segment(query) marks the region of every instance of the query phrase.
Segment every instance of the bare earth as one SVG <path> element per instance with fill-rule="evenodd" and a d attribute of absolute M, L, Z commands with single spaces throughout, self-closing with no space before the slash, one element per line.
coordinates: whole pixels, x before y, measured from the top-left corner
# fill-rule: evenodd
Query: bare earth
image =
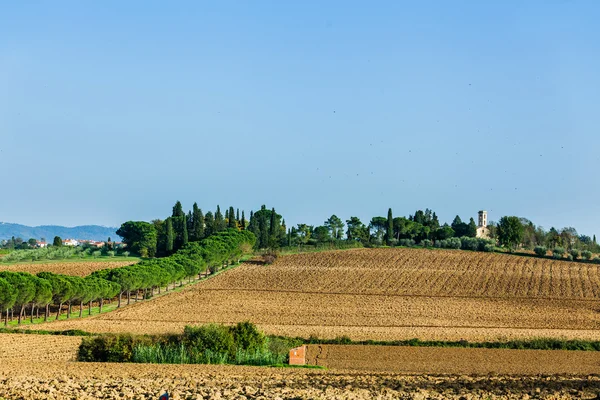
<path fill-rule="evenodd" d="M 4 270 L 18 272 L 27 272 L 32 274 L 36 274 L 40 272 L 50 272 L 74 276 L 86 276 L 98 270 L 107 269 L 112 269 L 124 266 L 135 264 L 135 261 L 68 261 L 66 262 L 38 263 L 24 264 L 4 265 L 0 264 L 0 271 Z"/>
<path fill-rule="evenodd" d="M 58 330 L 75 328 L 93 332 L 124 332 L 147 333 L 180 332 L 185 325 L 213 322 L 228 323 L 250 320 L 269 333 L 305 337 L 312 335 L 329 338 L 346 335 L 354 339 L 392 340 L 413 338 L 443 340 L 465 339 L 472 341 L 541 337 L 600 339 L 600 273 L 597 265 L 488 253 L 410 249 L 359 249 L 355 250 L 293 255 L 280 258 L 271 267 L 248 263 L 180 292 L 137 304 L 111 313 L 81 320 L 51 322 L 44 328 Z"/>

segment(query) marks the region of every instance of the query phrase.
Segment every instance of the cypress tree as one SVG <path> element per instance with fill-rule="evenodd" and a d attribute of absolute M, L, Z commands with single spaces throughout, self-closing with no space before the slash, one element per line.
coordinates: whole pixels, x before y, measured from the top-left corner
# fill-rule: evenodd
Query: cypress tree
<path fill-rule="evenodd" d="M 229 218 L 229 211 L 230 210 L 226 209 L 225 216 L 225 220 L 229 220 L 230 216 Z"/>
<path fill-rule="evenodd" d="M 214 218 L 214 232 L 218 232 L 226 230 L 226 225 L 225 220 L 219 206 L 217 206 L 217 209 Z"/>
<path fill-rule="evenodd" d="M 242 209 L 242 214 L 240 222 L 241 228 L 243 230 L 245 230 L 246 226 L 245 214 L 243 210 Z"/>
<path fill-rule="evenodd" d="M 210 212 L 207 212 L 204 218 L 205 225 L 204 230 L 204 237 L 207 237 L 215 233 L 214 228 L 214 218 L 212 212 L 208 211 Z"/>
<path fill-rule="evenodd" d="M 269 243 L 269 247 L 276 247 L 278 242 L 279 225 L 276 217 L 276 213 L 274 208 L 272 208 L 271 213 L 269 225 Z"/>
<path fill-rule="evenodd" d="M 182 205 L 180 201 L 177 201 L 173 208 L 173 217 L 180 217 L 185 215 L 184 211 L 183 210 Z"/>
<path fill-rule="evenodd" d="M 595 233 L 593 236 L 593 243 L 596 244 L 597 244 L 596 237 Z"/>
<path fill-rule="evenodd" d="M 236 217 L 236 221 L 238 221 L 239 223 L 240 219 L 240 213 L 239 208 L 237 208 Z"/>
<path fill-rule="evenodd" d="M 188 244 L 188 233 L 187 220 L 186 216 L 183 216 L 183 224 L 182 243 L 182 247 Z"/>
<path fill-rule="evenodd" d="M 192 217 L 192 227 L 190 237 L 191 241 L 200 241 L 204 236 L 204 218 L 201 210 L 195 202 L 193 206 Z"/>
<path fill-rule="evenodd" d="M 167 254 L 171 254 L 173 252 L 174 240 L 174 233 L 173 229 L 172 220 L 171 218 L 167 218 L 166 223 L 166 248 Z"/>
<path fill-rule="evenodd" d="M 388 210 L 387 219 L 386 236 L 386 240 L 388 245 L 391 245 L 391 242 L 394 236 L 393 233 L 393 221 L 392 210 L 390 207 Z"/>
<path fill-rule="evenodd" d="M 237 228 L 237 222 L 235 217 L 234 208 L 230 206 L 229 211 L 228 228 Z"/>
<path fill-rule="evenodd" d="M 467 236 L 475 238 L 477 234 L 477 226 L 473 218 L 471 218 L 467 229 Z"/>
<path fill-rule="evenodd" d="M 258 221 L 258 238 L 259 248 L 264 248 L 268 247 L 269 237 L 269 231 L 267 219 L 266 214 L 263 212 L 259 214 Z"/>

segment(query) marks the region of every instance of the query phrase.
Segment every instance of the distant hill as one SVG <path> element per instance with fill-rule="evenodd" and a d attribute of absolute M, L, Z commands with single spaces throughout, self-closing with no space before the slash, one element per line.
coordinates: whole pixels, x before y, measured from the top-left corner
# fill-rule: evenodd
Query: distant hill
<path fill-rule="evenodd" d="M 95 225 L 90 225 L 71 227 L 49 225 L 33 227 L 17 224 L 0 222 L 0 240 L 9 239 L 13 236 L 16 238 L 19 237 L 26 241 L 31 238 L 38 240 L 45 238 L 47 242 L 51 243 L 54 237 L 58 236 L 64 239 L 69 238 L 86 240 L 105 241 L 109 237 L 114 241 L 119 241 L 122 239 L 115 233 L 118 228 L 112 227 L 107 227 Z"/>

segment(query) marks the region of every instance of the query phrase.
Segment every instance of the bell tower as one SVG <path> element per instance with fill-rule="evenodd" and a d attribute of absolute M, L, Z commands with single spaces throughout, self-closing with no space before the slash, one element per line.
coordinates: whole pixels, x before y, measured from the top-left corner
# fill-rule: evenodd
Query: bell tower
<path fill-rule="evenodd" d="M 483 210 L 478 212 L 478 227 L 487 227 L 487 211 Z"/>

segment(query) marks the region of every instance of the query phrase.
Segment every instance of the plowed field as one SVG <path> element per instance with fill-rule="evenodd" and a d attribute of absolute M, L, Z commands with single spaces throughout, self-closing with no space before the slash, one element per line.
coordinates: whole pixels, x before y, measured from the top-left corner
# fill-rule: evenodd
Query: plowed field
<path fill-rule="evenodd" d="M 95 271 L 108 268 L 111 269 L 134 264 L 138 261 L 74 261 L 62 262 L 40 263 L 4 265 L 0 264 L 0 271 L 4 270 L 8 271 L 23 272 L 28 272 L 32 274 L 36 274 L 40 272 L 50 272 L 75 276 L 87 276 Z"/>
<path fill-rule="evenodd" d="M 600 379 L 596 376 L 555 376 L 551 377 L 497 376 L 400 375 L 388 373 L 375 373 L 347 371 L 314 371 L 310 370 L 249 367 L 190 365 L 172 365 L 53 362 L 10 361 L 0 363 L 0 398 L 15 399 L 155 399 L 167 389 L 173 400 L 222 399 L 404 399 L 516 399 L 533 398 L 557 400 L 579 398 L 594 399 L 600 389 Z"/>
<path fill-rule="evenodd" d="M 386 340 L 411 338 L 452 340 L 465 339 L 473 341 L 546 336 L 573 338 L 600 339 L 600 273 L 597 265 L 499 254 L 411 249 L 359 249 L 285 256 L 269 266 L 246 264 L 177 293 L 137 304 L 115 312 L 81 320 L 50 322 L 46 329 L 64 329 L 75 328 L 91 331 L 137 332 L 151 333 L 180 331 L 185 325 L 211 322 L 234 323 L 246 320 L 254 322 L 269 333 L 292 335 L 330 337 L 347 335 L 354 339 L 377 339 Z"/>

